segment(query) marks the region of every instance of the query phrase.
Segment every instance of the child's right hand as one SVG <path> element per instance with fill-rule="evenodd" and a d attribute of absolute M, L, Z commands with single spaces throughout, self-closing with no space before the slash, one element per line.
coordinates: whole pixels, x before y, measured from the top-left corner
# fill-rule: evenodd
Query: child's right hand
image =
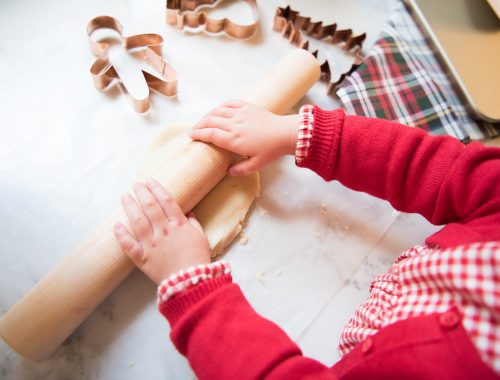
<path fill-rule="evenodd" d="M 214 109 L 202 118 L 188 134 L 192 139 L 210 143 L 248 158 L 241 160 L 230 168 L 228 174 L 235 176 L 246 175 L 258 170 L 279 157 L 286 154 L 294 155 L 295 151 L 299 122 L 298 115 L 280 116 L 272 113 L 260 107 L 238 100 L 231 100 Z"/>

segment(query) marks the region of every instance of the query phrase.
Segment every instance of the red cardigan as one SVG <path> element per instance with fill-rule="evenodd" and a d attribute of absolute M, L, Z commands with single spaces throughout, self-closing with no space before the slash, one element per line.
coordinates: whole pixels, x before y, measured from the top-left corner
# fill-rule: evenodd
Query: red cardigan
<path fill-rule="evenodd" d="M 233 284 L 230 276 L 222 276 L 197 286 L 163 304 L 160 310 L 172 325 L 171 337 L 178 350 L 187 357 L 199 379 L 369 379 L 492 379 L 497 377 L 481 360 L 460 322 L 460 314 L 453 310 L 443 314 L 428 315 L 397 322 L 384 328 L 355 348 L 331 368 L 302 355 L 300 350 L 277 325 L 259 316 L 248 303 L 238 286 Z M 315 108 L 313 136 L 306 159 L 299 165 L 313 170 L 326 180 L 337 180 L 353 190 L 362 191 L 387 200 L 399 211 L 420 213 L 434 224 L 446 224 L 445 228 L 426 239 L 427 244 L 436 244 L 444 248 L 474 242 L 500 240 L 500 149 L 485 147 L 478 143 L 464 145 L 450 137 L 433 137 L 420 130 L 381 120 L 345 115 L 342 110 L 325 111 Z"/>

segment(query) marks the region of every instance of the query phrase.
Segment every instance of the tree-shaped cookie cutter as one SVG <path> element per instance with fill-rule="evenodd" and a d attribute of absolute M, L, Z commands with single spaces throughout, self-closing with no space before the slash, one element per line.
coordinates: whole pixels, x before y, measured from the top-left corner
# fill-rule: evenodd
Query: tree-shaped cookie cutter
<path fill-rule="evenodd" d="M 104 90 L 118 83 L 121 89 L 130 101 L 134 110 L 141 113 L 147 111 L 150 106 L 150 89 L 154 90 L 163 95 L 168 96 L 175 96 L 177 92 L 177 83 L 178 79 L 176 70 L 171 66 L 167 62 L 162 55 L 162 50 L 163 38 L 157 34 L 140 34 L 127 37 L 123 36 L 122 31 L 122 26 L 115 18 L 108 16 L 100 16 L 91 20 L 87 26 L 87 32 L 91 49 L 96 58 L 90 69 L 91 74 L 96 88 L 100 90 Z M 148 92 L 145 98 L 136 98 L 129 93 L 118 73 L 109 60 L 109 50 L 110 44 L 104 41 L 95 41 L 91 38 L 93 33 L 99 29 L 106 29 L 116 31 L 121 39 L 121 45 L 128 53 L 143 60 L 156 71 L 158 72 L 159 76 L 141 70 L 148 87 Z"/>
<path fill-rule="evenodd" d="M 259 21 L 259 15 L 256 0 L 242 0 L 248 3 L 252 11 L 254 23 L 243 25 L 236 23 L 227 18 L 218 19 L 209 17 L 204 11 L 197 11 L 197 7 L 208 6 L 214 7 L 223 0 L 166 0 L 166 20 L 169 25 L 177 26 L 178 29 L 182 30 L 186 27 L 191 28 L 198 28 L 203 25 L 203 30 L 210 33 L 219 33 L 223 32 L 232 38 L 241 39 L 247 39 L 253 36 L 257 32 Z"/>
<path fill-rule="evenodd" d="M 275 14 L 273 30 L 280 32 L 284 37 L 288 38 L 289 42 L 312 53 L 318 59 L 318 50 L 312 51 L 309 48 L 309 41 L 308 36 L 322 41 L 341 45 L 344 50 L 354 55 L 354 61 L 349 70 L 341 74 L 339 78 L 335 81 L 332 80 L 333 63 L 329 62 L 328 59 L 321 63 L 321 80 L 327 83 L 327 93 L 331 94 L 342 81 L 359 67 L 363 61 L 361 51 L 363 42 L 366 38 L 366 33 L 358 35 L 353 35 L 352 29 L 338 29 L 336 23 L 324 26 L 322 21 L 312 22 L 310 17 L 303 16 L 297 11 L 292 10 L 290 6 L 285 7 L 287 8 L 278 7 Z"/>

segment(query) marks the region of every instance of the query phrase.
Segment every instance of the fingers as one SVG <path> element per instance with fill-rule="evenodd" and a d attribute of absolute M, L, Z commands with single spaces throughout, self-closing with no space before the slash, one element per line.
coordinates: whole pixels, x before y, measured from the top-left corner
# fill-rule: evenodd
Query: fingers
<path fill-rule="evenodd" d="M 133 231 L 137 239 L 141 241 L 148 239 L 152 236 L 152 230 L 151 225 L 148 219 L 142 210 L 138 205 L 134 199 L 130 194 L 124 194 L 121 199 L 122 205 L 127 216 Z"/>
<path fill-rule="evenodd" d="M 259 168 L 258 162 L 258 158 L 256 156 L 246 159 L 240 161 L 234 165 L 229 169 L 228 174 L 232 176 L 243 176 L 248 175 L 258 170 Z"/>
<path fill-rule="evenodd" d="M 164 228 L 168 222 L 167 216 L 165 214 L 162 208 L 159 204 L 156 199 L 147 187 L 142 183 L 136 183 L 134 186 L 134 191 L 136 195 L 138 201 L 145 215 L 151 223 L 153 230 L 160 229 Z"/>
<path fill-rule="evenodd" d="M 188 220 L 200 233 L 204 234 L 203 228 L 202 227 L 198 220 L 196 218 L 194 212 L 190 212 L 188 215 Z"/>
<path fill-rule="evenodd" d="M 214 109 L 207 114 L 207 116 L 214 116 L 224 118 L 230 118 L 236 115 L 236 109 L 222 106 L 221 106 Z"/>
<path fill-rule="evenodd" d="M 165 189 L 160 183 L 153 179 L 149 179 L 147 182 L 147 186 L 161 207 L 164 213 L 168 219 L 171 223 L 176 223 L 181 224 L 185 222 L 186 218 L 184 214 L 179 206 L 172 197 Z"/>
<path fill-rule="evenodd" d="M 193 127 L 193 129 L 204 128 L 217 128 L 229 131 L 234 123 L 234 121 L 229 120 L 237 114 L 237 110 L 248 104 L 243 101 L 239 100 L 230 100 L 225 102 L 208 113 Z"/>
<path fill-rule="evenodd" d="M 147 185 L 140 183 L 134 184 L 134 191 L 139 202 L 139 205 L 130 194 L 125 194 L 122 198 L 122 204 L 136 238 L 140 241 L 148 241 L 153 237 L 153 233 L 159 233 L 165 235 L 168 233 L 168 227 L 169 223 L 173 223 L 182 224 L 187 220 L 180 207 L 166 190 L 154 179 L 147 180 Z"/>
<path fill-rule="evenodd" d="M 220 129 L 224 131 L 231 131 L 233 123 L 229 118 L 212 115 L 208 114 L 199 121 L 192 129 L 193 130 L 201 129 L 206 128 L 215 128 Z"/>
<path fill-rule="evenodd" d="M 142 247 L 139 242 L 135 240 L 132 236 L 122 224 L 119 223 L 114 226 L 114 233 L 117 240 L 123 253 L 126 254 L 135 265 L 139 266 L 142 264 L 143 252 Z"/>
<path fill-rule="evenodd" d="M 205 128 L 203 129 L 195 129 L 190 131 L 189 135 L 192 139 L 201 141 L 206 142 L 212 143 L 217 146 L 230 151 L 233 146 L 234 139 L 231 133 L 215 128 Z"/>
<path fill-rule="evenodd" d="M 226 101 L 220 105 L 223 107 L 232 108 L 241 108 L 247 104 L 247 103 L 241 100 L 237 99 L 233 99 L 231 100 Z"/>

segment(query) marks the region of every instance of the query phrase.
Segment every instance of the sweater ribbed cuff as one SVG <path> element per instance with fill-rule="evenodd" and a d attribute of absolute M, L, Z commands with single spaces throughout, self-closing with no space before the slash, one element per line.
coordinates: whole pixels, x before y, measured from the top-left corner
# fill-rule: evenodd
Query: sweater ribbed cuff
<path fill-rule="evenodd" d="M 339 109 L 331 111 L 325 111 L 316 106 L 313 111 L 314 117 L 312 132 L 312 136 L 306 157 L 302 161 L 297 163 L 298 166 L 311 169 L 327 181 L 334 179 L 334 171 L 336 162 L 336 158 L 339 150 L 342 127 L 343 127 L 345 115 L 343 110 Z"/>
<path fill-rule="evenodd" d="M 158 306 L 160 311 L 170 323 L 172 328 L 180 318 L 189 310 L 198 303 L 202 301 L 207 296 L 221 287 L 232 283 L 232 276 L 230 275 L 223 275 L 209 280 L 196 286 L 169 300 Z"/>
<path fill-rule="evenodd" d="M 295 159 L 297 164 L 299 164 L 306 158 L 312 137 L 312 133 L 314 117 L 313 113 L 314 111 L 314 106 L 307 104 L 301 107 L 299 111 L 299 125 L 295 153 Z"/>
<path fill-rule="evenodd" d="M 190 288 L 199 284 L 200 283 L 219 276 L 222 275 L 231 273 L 231 266 L 224 260 L 217 260 L 219 261 L 192 266 L 186 269 L 183 269 L 171 275 L 163 280 L 158 287 L 157 292 L 157 301 L 158 305 L 165 302 Z"/>

